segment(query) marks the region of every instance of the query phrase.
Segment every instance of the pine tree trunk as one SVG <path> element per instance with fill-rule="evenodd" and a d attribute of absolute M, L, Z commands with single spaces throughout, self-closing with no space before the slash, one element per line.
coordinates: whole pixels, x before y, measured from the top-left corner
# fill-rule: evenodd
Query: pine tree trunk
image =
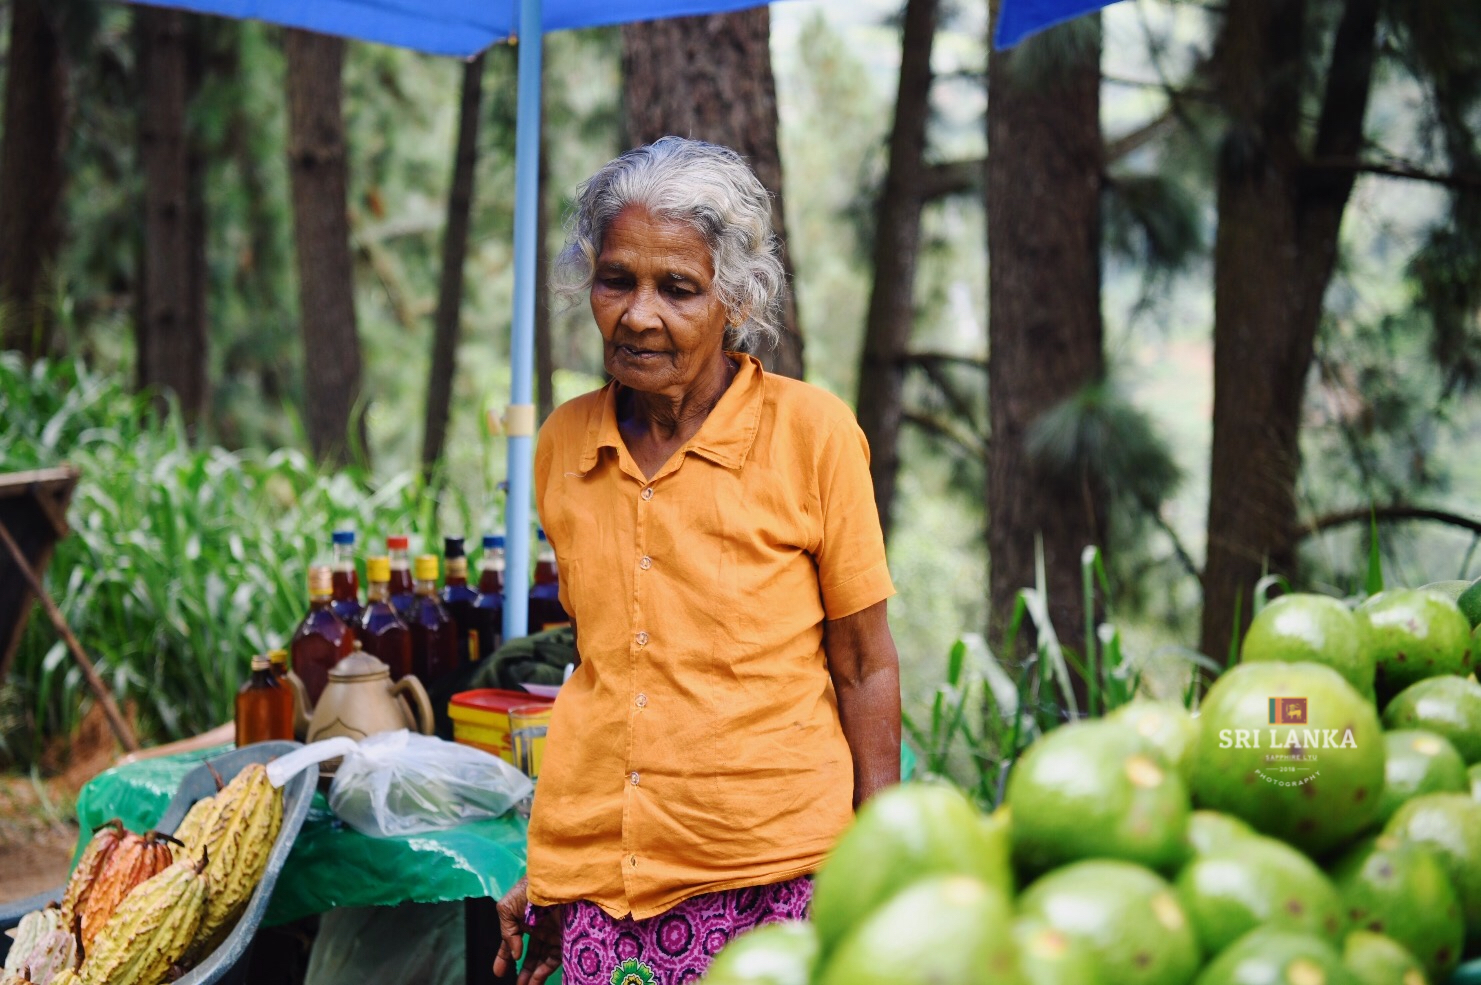
<path fill-rule="evenodd" d="M 207 341 L 203 305 L 199 299 L 204 228 L 198 204 L 200 160 L 193 161 L 185 124 L 190 86 L 185 14 L 160 8 L 138 7 L 135 12 L 142 99 L 140 118 L 140 162 L 143 175 L 144 214 L 139 313 L 135 328 L 138 386 L 155 389 L 160 402 L 173 393 L 188 425 L 195 426 L 205 415 L 208 392 Z"/>
<path fill-rule="evenodd" d="M 539 182 L 537 195 L 536 272 L 535 294 L 536 298 L 534 346 L 537 420 L 542 423 L 554 409 L 554 362 L 549 276 L 551 261 L 548 243 L 548 199 L 550 183 L 548 145 L 544 133 L 544 119 L 542 113 L 542 127 Z"/>
<path fill-rule="evenodd" d="M 355 319 L 352 260 L 347 207 L 347 153 L 341 103 L 344 41 L 295 29 L 285 31 L 289 134 L 289 165 L 292 188 L 302 338 L 304 343 L 305 422 L 313 452 L 319 461 L 332 464 L 349 461 L 353 439 L 366 449 L 363 409 L 358 406 L 361 386 L 361 357 Z"/>
<path fill-rule="evenodd" d="M 987 486 L 991 616 L 996 637 L 1011 614 L 1017 591 L 1035 584 L 1036 540 L 1042 541 L 1051 619 L 1059 639 L 1078 650 L 1084 627 L 1079 559 L 1085 546 L 1100 543 L 1104 526 L 1103 494 L 1094 475 L 1071 481 L 1054 478 L 1036 463 L 1025 445 L 1031 428 L 1047 411 L 1103 377 L 1100 245 L 1100 205 L 1104 150 L 1099 118 L 1099 26 L 1093 37 L 1052 71 L 1024 79 L 1014 70 L 1022 51 L 994 52 L 989 63 L 988 150 L 986 182 L 989 270 L 989 400 L 991 440 Z"/>
<path fill-rule="evenodd" d="M 903 411 L 905 364 L 914 318 L 914 287 L 923 199 L 922 179 L 932 77 L 930 63 L 936 23 L 937 0 L 907 0 L 902 36 L 900 73 L 885 183 L 877 208 L 872 281 L 855 407 L 871 452 L 870 468 L 877 508 L 886 539 L 891 527 L 899 458 L 898 443 Z"/>
<path fill-rule="evenodd" d="M 65 181 L 64 156 L 68 131 L 67 68 L 56 26 L 44 0 L 12 0 L 4 111 L 3 144 L 0 148 L 0 325 L 0 347 L 19 350 L 32 357 L 56 352 L 52 287 L 63 228 L 62 203 Z"/>
<path fill-rule="evenodd" d="M 775 87 L 769 48 L 770 10 L 764 6 L 740 12 L 668 19 L 623 25 L 624 96 L 628 133 L 635 146 L 672 134 L 729 146 L 744 156 L 773 197 L 773 227 L 782 245 L 782 257 L 790 285 L 794 276 L 786 238 Z M 785 304 L 782 336 L 775 349 L 757 352 L 770 371 L 801 378 L 803 370 L 803 346 L 794 299 L 789 292 Z"/>
<path fill-rule="evenodd" d="M 464 66 L 458 137 L 444 233 L 439 294 L 433 349 L 430 366 L 422 456 L 423 472 L 429 475 L 444 453 L 456 367 L 465 263 L 475 183 L 478 130 L 481 110 L 484 56 L 480 55 Z"/>
<path fill-rule="evenodd" d="M 1253 586 L 1266 571 L 1290 575 L 1294 568 L 1301 408 L 1326 290 L 1336 260 L 1341 219 L 1353 185 L 1353 174 L 1305 174 L 1298 142 L 1301 121 L 1305 3 L 1294 0 L 1245 0 L 1228 6 L 1216 56 L 1220 100 L 1229 119 L 1217 171 L 1219 221 L 1215 249 L 1214 406 L 1201 651 L 1222 660 L 1251 618 Z M 1348 0 L 1336 35 L 1313 156 L 1355 158 L 1360 149 L 1375 48 L 1378 0 Z"/>

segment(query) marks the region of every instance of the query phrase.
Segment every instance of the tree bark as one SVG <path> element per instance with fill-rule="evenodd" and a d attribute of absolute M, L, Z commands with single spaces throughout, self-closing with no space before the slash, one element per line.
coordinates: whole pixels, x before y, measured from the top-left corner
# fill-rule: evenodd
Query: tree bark
<path fill-rule="evenodd" d="M 1341 219 L 1353 185 L 1354 172 L 1305 169 L 1299 144 L 1306 6 L 1296 0 L 1247 0 L 1228 6 L 1216 56 L 1219 96 L 1228 120 L 1218 166 L 1218 228 L 1215 245 L 1214 403 L 1201 651 L 1217 660 L 1227 657 L 1251 617 L 1253 587 L 1266 571 L 1291 575 L 1295 562 L 1300 415 L 1326 290 L 1336 260 Z M 1336 33 L 1314 148 L 1316 158 L 1355 156 L 1360 147 L 1375 51 L 1378 0 L 1348 0 Z"/>
<path fill-rule="evenodd" d="M 65 184 L 64 156 L 68 135 L 67 66 L 56 23 L 43 0 L 14 0 L 11 7 L 11 27 L 5 90 L 3 146 L 0 150 L 0 321 L 0 345 L 35 357 L 55 352 L 55 320 L 51 292 L 63 229 L 62 202 Z"/>
<path fill-rule="evenodd" d="M 937 0 L 907 0 L 902 36 L 900 73 L 885 183 L 878 204 L 873 256 L 873 274 L 855 408 L 871 452 L 870 468 L 877 508 L 886 539 L 890 533 L 899 460 L 898 439 L 902 421 L 905 362 L 914 320 L 914 286 L 924 188 L 926 133 L 932 77 L 930 62 L 936 23 Z"/>
<path fill-rule="evenodd" d="M 989 61 L 988 148 L 986 183 L 989 271 L 989 340 L 988 385 L 991 437 L 986 495 L 990 562 L 990 610 L 997 638 L 1011 613 L 1018 590 L 1035 584 L 1036 540 L 1042 542 L 1051 620 L 1059 639 L 1073 646 L 1084 630 L 1080 559 L 1084 547 L 1102 542 L 1105 506 L 1098 476 L 1056 477 L 1034 460 L 1026 445 L 1031 428 L 1047 411 L 1104 377 L 1103 328 L 1100 305 L 1101 194 L 1104 147 L 1099 121 L 1100 51 L 1098 23 L 1093 44 L 1087 44 L 1042 78 L 1020 78 L 1014 67 L 1023 51 L 993 52 Z"/>
<path fill-rule="evenodd" d="M 627 131 L 635 146 L 672 134 L 729 146 L 745 157 L 773 198 L 773 228 L 779 240 L 789 286 L 793 281 L 793 269 L 787 246 L 781 166 L 777 137 L 778 117 L 769 43 L 770 9 L 764 6 L 739 12 L 668 19 L 623 25 L 623 64 Z M 800 378 L 803 371 L 803 347 L 795 301 L 789 291 L 784 303 L 782 337 L 774 349 L 757 353 L 769 371 Z"/>
<path fill-rule="evenodd" d="M 540 167 L 537 198 L 536 271 L 535 293 L 536 297 L 534 348 L 535 357 L 537 420 L 542 423 L 554 409 L 553 375 L 555 370 L 553 348 L 549 276 L 551 261 L 548 244 L 548 219 L 549 165 L 548 145 L 544 135 L 544 118 L 542 113 Z"/>
<path fill-rule="evenodd" d="M 484 55 L 480 54 L 464 66 L 458 137 L 443 240 L 439 294 L 432 356 L 430 365 L 422 456 L 423 474 L 429 475 L 443 455 L 449 418 L 459 336 L 465 264 L 475 182 L 479 120 L 481 111 Z"/>
<path fill-rule="evenodd" d="M 208 396 L 207 338 L 204 311 L 197 294 L 203 289 L 197 255 L 203 252 L 204 226 L 194 200 L 199 190 L 199 159 L 193 161 L 186 126 L 191 74 L 186 40 L 186 15 L 172 10 L 139 6 L 135 12 L 142 97 L 140 116 L 140 162 L 143 175 L 144 222 L 140 272 L 139 314 L 135 327 L 138 386 L 155 389 L 162 409 L 168 394 L 175 395 L 188 426 L 196 426 L 205 414 Z"/>
<path fill-rule="evenodd" d="M 312 450 L 319 461 L 335 465 L 350 460 L 352 437 L 367 451 L 363 408 L 359 406 L 361 383 L 361 358 L 355 318 L 352 257 L 347 207 L 347 154 L 341 102 L 344 41 L 296 29 L 285 30 L 290 164 L 304 360 L 305 421 Z"/>

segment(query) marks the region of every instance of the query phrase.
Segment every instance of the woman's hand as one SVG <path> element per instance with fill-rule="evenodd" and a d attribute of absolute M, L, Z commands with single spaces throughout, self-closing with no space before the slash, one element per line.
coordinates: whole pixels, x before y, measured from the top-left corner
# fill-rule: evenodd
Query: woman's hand
<path fill-rule="evenodd" d="M 525 960 L 516 985 L 540 985 L 561 963 L 562 934 L 560 909 L 556 907 L 542 908 L 537 921 L 532 924 L 525 921 L 528 907 L 527 879 L 523 878 L 498 902 L 497 909 L 500 927 L 501 945 L 493 964 L 493 973 L 500 977 L 505 976 L 523 956 Z M 523 955 L 525 934 L 529 936 L 528 955 Z"/>

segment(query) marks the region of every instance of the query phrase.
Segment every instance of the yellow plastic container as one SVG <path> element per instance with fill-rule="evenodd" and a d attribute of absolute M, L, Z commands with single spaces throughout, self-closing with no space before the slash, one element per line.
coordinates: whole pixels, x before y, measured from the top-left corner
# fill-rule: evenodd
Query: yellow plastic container
<path fill-rule="evenodd" d="M 521 691 L 509 691 L 498 689 L 481 689 L 454 694 L 449 705 L 449 715 L 453 722 L 454 740 L 497 755 L 513 765 L 517 765 L 510 729 L 510 710 L 518 709 L 527 722 L 542 726 L 547 725 L 552 701 Z M 536 775 L 543 755 L 544 740 L 542 736 L 534 740 L 533 764 Z M 543 715 L 538 709 L 543 706 Z"/>

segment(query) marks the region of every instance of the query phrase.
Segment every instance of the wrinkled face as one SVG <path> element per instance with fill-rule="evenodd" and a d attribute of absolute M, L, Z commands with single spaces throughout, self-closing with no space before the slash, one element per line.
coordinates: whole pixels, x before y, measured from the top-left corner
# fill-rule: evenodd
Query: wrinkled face
<path fill-rule="evenodd" d="M 677 396 L 684 394 L 722 362 L 727 309 L 713 288 L 714 272 L 709 248 L 700 234 L 688 224 L 653 217 L 640 206 L 630 206 L 619 213 L 606 230 L 596 262 L 590 296 L 591 309 L 603 338 L 605 368 L 618 382 L 635 390 Z"/>

